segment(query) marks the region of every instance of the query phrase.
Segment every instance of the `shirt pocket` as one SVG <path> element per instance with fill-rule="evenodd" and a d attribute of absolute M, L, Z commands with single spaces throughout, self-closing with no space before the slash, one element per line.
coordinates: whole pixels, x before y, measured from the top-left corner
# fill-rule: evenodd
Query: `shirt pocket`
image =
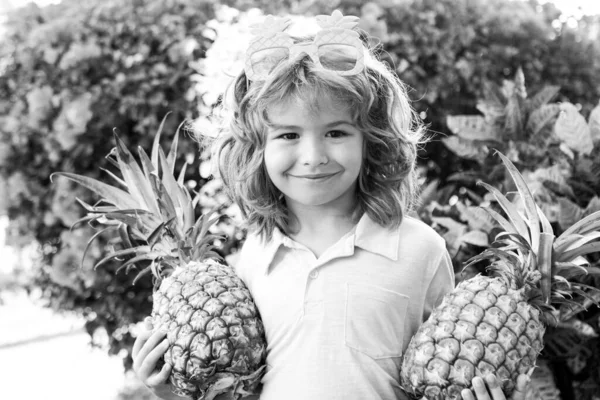
<path fill-rule="evenodd" d="M 346 288 L 345 333 L 345 342 L 346 346 L 363 353 L 375 359 L 397 357 L 402 355 L 404 327 L 409 300 L 408 296 L 389 290 L 379 286 L 347 283 Z"/>

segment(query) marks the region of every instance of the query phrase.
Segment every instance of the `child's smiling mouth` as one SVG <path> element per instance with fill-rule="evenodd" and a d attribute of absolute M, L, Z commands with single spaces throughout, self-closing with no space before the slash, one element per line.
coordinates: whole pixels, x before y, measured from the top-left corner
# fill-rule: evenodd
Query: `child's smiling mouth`
<path fill-rule="evenodd" d="M 291 174 L 289 175 L 296 178 L 305 179 L 306 179 L 314 181 L 325 180 L 338 174 L 340 172 L 332 172 L 334 173 L 329 173 L 311 174 L 297 175 Z"/>

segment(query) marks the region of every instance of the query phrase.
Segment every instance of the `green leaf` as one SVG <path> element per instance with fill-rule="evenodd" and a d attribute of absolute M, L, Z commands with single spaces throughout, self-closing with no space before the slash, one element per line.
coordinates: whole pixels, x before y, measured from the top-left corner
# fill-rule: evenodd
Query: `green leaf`
<path fill-rule="evenodd" d="M 504 92 L 500 86 L 490 81 L 486 80 L 483 83 L 483 91 L 484 97 L 486 101 L 491 102 L 495 104 L 499 107 L 504 108 L 506 103 L 507 98 L 504 94 Z"/>
<path fill-rule="evenodd" d="M 169 220 L 178 216 L 175 209 L 175 205 L 172 200 L 172 199 L 164 185 L 157 177 L 151 180 L 155 191 L 158 195 L 157 199 L 163 220 Z"/>
<path fill-rule="evenodd" d="M 152 246 L 158 241 L 161 236 L 161 233 L 163 233 L 164 227 L 172 221 L 173 220 L 168 220 L 170 221 L 163 222 L 156 227 L 147 237 L 146 240 L 149 245 Z"/>
<path fill-rule="evenodd" d="M 527 108 L 531 113 L 535 112 L 537 110 L 541 107 L 545 105 L 557 95 L 560 90 L 560 86 L 554 86 L 550 85 L 546 86 L 538 92 L 526 102 Z"/>
<path fill-rule="evenodd" d="M 131 234 L 130 233 L 128 229 L 128 225 L 122 224 L 118 226 L 118 230 L 119 236 L 121 240 L 122 245 L 126 248 L 130 248 L 134 247 L 130 239 Z"/>
<path fill-rule="evenodd" d="M 564 197 L 558 198 L 558 201 L 560 210 L 559 215 L 558 222 L 560 226 L 564 229 L 576 224 L 577 221 L 581 220 L 584 211 L 578 205 Z"/>
<path fill-rule="evenodd" d="M 536 208 L 539 216 L 542 228 L 542 233 L 545 233 L 554 234 L 554 231 L 551 224 L 546 216 L 539 206 L 536 203 Z"/>
<path fill-rule="evenodd" d="M 120 170 L 127 185 L 129 191 L 139 204 L 138 208 L 142 207 L 154 213 L 158 213 L 158 207 L 156 203 L 155 197 L 147 177 L 143 172 L 128 149 L 126 147 L 123 141 L 115 133 L 114 137 L 116 142 L 117 154 L 117 159 L 120 166 Z"/>
<path fill-rule="evenodd" d="M 596 230 L 600 228 L 600 210 L 582 219 L 575 223 L 563 232 L 561 237 L 566 236 L 572 234 L 580 234 L 582 235 L 591 231 Z"/>
<path fill-rule="evenodd" d="M 555 251 L 558 253 L 562 253 L 574 243 L 585 237 L 583 235 L 571 233 L 564 232 L 555 240 Z"/>
<path fill-rule="evenodd" d="M 515 74 L 514 83 L 515 87 L 514 92 L 518 97 L 522 99 L 526 99 L 527 95 L 525 83 L 525 77 L 523 71 L 521 67 L 518 67 L 518 68 Z"/>
<path fill-rule="evenodd" d="M 144 173 L 147 178 L 153 192 L 154 192 L 151 180 L 152 180 L 151 175 L 158 176 L 158 166 L 152 164 L 152 162 L 142 147 L 138 147 L 138 152 Z M 155 198 L 157 193 L 154 193 Z"/>
<path fill-rule="evenodd" d="M 516 233 L 522 236 L 526 240 L 530 243 L 530 236 L 527 227 L 527 225 L 524 220 L 519 213 L 517 207 L 508 200 L 499 190 L 492 186 L 484 182 L 480 182 L 479 184 L 485 187 L 494 197 L 506 214 L 508 218 L 511 222 L 511 225 L 515 227 Z"/>
<path fill-rule="evenodd" d="M 188 164 L 186 160 L 179 174 L 179 176 L 177 180 L 178 184 L 182 187 L 184 187 L 185 184 L 184 179 L 185 181 L 185 176 Z"/>
<path fill-rule="evenodd" d="M 536 253 L 540 242 L 540 220 L 538 214 L 538 209 L 530 190 L 522 176 L 517 169 L 508 158 L 498 151 L 498 153 L 517 187 L 519 193 L 524 203 L 525 211 L 527 217 L 525 221 L 529 227 L 531 240 L 530 244 Z"/>
<path fill-rule="evenodd" d="M 480 230 L 474 230 L 466 233 L 458 238 L 459 241 L 462 242 L 481 247 L 486 247 L 490 245 L 488 238 L 488 235 L 484 232 Z"/>
<path fill-rule="evenodd" d="M 575 236 L 579 238 L 576 240 L 571 242 L 564 250 L 564 251 L 568 251 L 573 250 L 588 243 L 597 239 L 600 238 L 600 231 L 596 231 L 594 232 L 589 232 L 584 235 L 577 235 Z"/>
<path fill-rule="evenodd" d="M 541 233 L 540 238 L 538 254 L 538 263 L 537 268 L 541 275 L 540 286 L 542 294 L 542 299 L 546 304 L 550 304 L 552 273 L 552 267 L 553 243 L 555 238 L 553 234 Z"/>
<path fill-rule="evenodd" d="M 508 100 L 506 107 L 504 128 L 505 130 L 511 138 L 520 138 L 525 132 L 525 112 L 522 105 L 523 100 L 516 91 Z"/>
<path fill-rule="evenodd" d="M 147 268 L 146 268 L 141 271 L 140 272 L 133 281 L 132 284 L 135 285 L 139 279 L 146 275 L 152 271 L 154 273 L 155 270 L 154 270 L 149 267 Z M 160 276 L 160 274 L 158 272 L 154 275 L 156 276 Z"/>
<path fill-rule="evenodd" d="M 95 269 L 109 261 L 116 258 L 124 257 L 134 255 L 140 255 L 147 254 L 152 250 L 147 246 L 138 246 L 138 247 L 121 250 L 114 252 L 100 260 L 94 267 Z"/>
<path fill-rule="evenodd" d="M 590 135 L 593 143 L 597 145 L 600 141 L 600 102 L 592 111 L 590 114 L 588 123 L 590 131 Z"/>
<path fill-rule="evenodd" d="M 560 106 L 557 104 L 551 104 L 547 105 L 544 105 L 532 111 L 527 121 L 526 130 L 533 136 L 537 135 L 545 126 L 555 119 L 560 112 Z"/>
<path fill-rule="evenodd" d="M 78 198 L 74 199 L 89 213 L 98 213 L 111 212 L 118 211 L 120 207 L 112 206 L 92 206 L 88 204 L 82 200 Z"/>
<path fill-rule="evenodd" d="M 156 252 L 150 251 L 152 252 L 142 254 L 138 256 L 136 256 L 128 260 L 124 263 L 117 269 L 117 273 L 123 270 L 123 269 L 127 269 L 127 273 L 129 271 L 128 267 L 137 263 L 141 261 L 151 261 L 156 259 L 160 257 L 162 254 L 161 252 Z"/>
<path fill-rule="evenodd" d="M 560 106 L 561 111 L 557 119 L 554 127 L 554 131 L 557 137 L 571 149 L 585 155 L 590 154 L 593 148 L 593 144 L 590 129 L 584 118 L 573 104 L 569 103 L 561 103 Z"/>
<path fill-rule="evenodd" d="M 104 233 L 110 230 L 116 229 L 119 227 L 117 226 L 109 226 L 99 231 L 92 236 L 87 242 L 83 252 L 80 264 L 83 268 L 83 265 L 85 258 L 90 246 L 95 239 Z"/>
<path fill-rule="evenodd" d="M 534 249 L 533 249 L 528 241 L 521 235 L 508 232 L 500 232 L 496 237 L 496 242 L 505 244 L 505 248 L 504 246 L 503 249 L 518 249 L 523 251 L 523 253 L 532 253 Z"/>
<path fill-rule="evenodd" d="M 446 241 L 450 255 L 453 257 L 457 254 L 462 244 L 458 239 L 461 236 L 466 232 L 467 226 L 455 221 L 451 218 L 445 217 L 433 217 L 432 220 L 436 223 L 447 229 L 442 235 Z"/>
<path fill-rule="evenodd" d="M 127 185 L 126 182 L 121 179 L 114 174 L 110 171 L 104 168 L 99 168 L 106 173 L 112 178 L 120 185 L 125 189 L 127 189 Z"/>
<path fill-rule="evenodd" d="M 111 185 L 106 184 L 95 179 L 84 176 L 66 172 L 56 172 L 51 175 L 51 179 L 55 176 L 63 176 L 85 187 L 99 195 L 103 200 L 120 208 L 138 208 L 138 205 L 134 198 L 128 193 Z"/>
<path fill-rule="evenodd" d="M 457 136 L 449 136 L 451 137 L 442 138 L 442 142 L 453 152 L 457 155 L 464 158 L 476 160 L 482 160 L 486 156 L 488 152 L 488 148 L 484 145 L 479 142 L 469 140 L 461 138 Z"/>
<path fill-rule="evenodd" d="M 449 129 L 461 138 L 469 140 L 490 141 L 500 142 L 502 139 L 496 130 L 481 116 L 458 115 L 456 116 L 448 116 L 446 122 Z"/>
<path fill-rule="evenodd" d="M 499 103 L 492 101 L 486 100 L 482 100 L 477 103 L 476 107 L 484 116 L 485 120 L 488 124 L 492 124 L 504 116 L 505 110 L 504 104 Z"/>
<path fill-rule="evenodd" d="M 163 117 L 163 118 L 154 139 L 151 153 L 151 157 L 152 165 L 154 165 L 157 170 L 157 174 L 158 172 L 159 166 L 158 153 L 160 146 L 160 139 L 164 126 L 166 120 L 170 112 Z"/>
<path fill-rule="evenodd" d="M 178 141 L 179 137 L 179 133 L 181 128 L 185 122 L 184 120 L 178 127 L 173 140 L 169 153 L 167 157 L 167 164 L 171 167 L 170 171 L 172 175 L 174 175 L 174 171 L 177 154 Z"/>
<path fill-rule="evenodd" d="M 162 182 L 166 190 L 165 197 L 170 197 L 175 210 L 175 214 L 180 222 L 176 225 L 181 228 L 184 228 L 184 209 L 186 206 L 185 201 L 182 201 L 181 197 L 180 188 L 175 179 L 170 169 L 165 155 L 161 148 L 158 148 L 159 160 L 162 170 Z M 186 230 L 184 229 L 182 233 Z"/>
<path fill-rule="evenodd" d="M 573 307 L 569 310 L 561 310 L 561 321 L 562 319 L 566 320 L 571 318 L 575 315 L 580 312 L 588 309 L 591 305 L 600 303 L 600 291 L 594 291 L 588 296 L 592 297 L 581 300 Z"/>
<path fill-rule="evenodd" d="M 589 202 L 584 211 L 584 215 L 590 215 L 596 212 L 596 211 L 600 211 L 600 199 L 598 196 L 594 196 Z"/>
<path fill-rule="evenodd" d="M 585 245 L 584 245 L 572 250 L 564 252 L 564 253 L 557 255 L 557 261 L 564 262 L 568 262 L 580 256 L 593 253 L 600 252 L 600 243 L 590 243 Z"/>
<path fill-rule="evenodd" d="M 458 202 L 456 206 L 460 214 L 460 219 L 466 222 L 471 230 L 478 230 L 486 232 L 490 232 L 495 225 L 494 219 L 481 207 L 477 206 L 465 206 L 462 202 Z"/>
<path fill-rule="evenodd" d="M 518 234 L 518 231 L 516 227 L 500 214 L 494 210 L 488 207 L 484 208 L 483 208 L 493 219 L 497 221 L 504 231 L 511 233 L 515 233 Z"/>
<path fill-rule="evenodd" d="M 109 220 L 114 220 L 119 221 L 125 224 L 134 230 L 143 231 L 145 227 L 141 220 L 140 216 L 142 215 L 141 213 L 134 216 L 130 216 L 129 213 L 123 213 L 118 211 L 104 214 L 103 217 Z"/>

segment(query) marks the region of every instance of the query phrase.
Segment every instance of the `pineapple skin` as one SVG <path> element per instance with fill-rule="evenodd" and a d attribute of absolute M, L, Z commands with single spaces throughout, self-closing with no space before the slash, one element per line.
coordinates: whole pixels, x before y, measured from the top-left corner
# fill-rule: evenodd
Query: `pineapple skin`
<path fill-rule="evenodd" d="M 228 390 L 234 393 L 254 393 L 258 391 L 266 357 L 266 343 L 263 326 L 257 309 L 247 288 L 231 267 L 209 259 L 201 262 L 194 261 L 175 269 L 171 275 L 164 279 L 153 295 L 152 321 L 155 329 L 165 329 L 170 346 L 164 357 L 164 361 L 174 366 L 169 379 L 174 393 L 196 399 L 209 399 L 216 394 L 210 391 L 215 382 L 225 379 L 232 383 Z"/>
<path fill-rule="evenodd" d="M 460 391 L 465 388 L 472 389 L 471 381 L 474 376 L 496 375 L 506 395 L 510 395 L 514 390 L 517 375 L 528 373 L 534 366 L 543 345 L 544 326 L 540 321 L 539 311 L 526 302 L 523 290 L 510 289 L 503 279 L 478 275 L 457 285 L 455 289 L 444 297 L 443 302 L 437 307 L 411 340 L 404 356 L 401 372 L 401 384 L 408 393 L 431 400 L 452 399 L 461 400 Z"/>

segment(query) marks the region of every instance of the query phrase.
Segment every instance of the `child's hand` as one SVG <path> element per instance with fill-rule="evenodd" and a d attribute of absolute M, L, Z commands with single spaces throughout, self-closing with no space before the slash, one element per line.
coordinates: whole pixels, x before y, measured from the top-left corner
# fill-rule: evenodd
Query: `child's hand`
<path fill-rule="evenodd" d="M 502 390 L 500 385 L 495 376 L 489 375 L 485 380 L 480 377 L 473 378 L 472 382 L 475 394 L 475 396 L 471 390 L 465 389 L 461 392 L 462 400 L 507 400 Z M 516 387 L 514 392 L 510 399 L 511 400 L 525 400 L 526 392 L 529 381 L 529 376 L 522 374 L 518 376 Z"/>
<path fill-rule="evenodd" d="M 153 333 L 153 328 L 150 317 L 147 317 L 142 325 L 142 327 L 134 343 L 132 352 L 133 364 L 133 368 L 136 374 L 146 387 L 158 397 L 164 400 L 180 400 L 185 398 L 176 395 L 171 392 L 171 385 L 167 380 L 169 376 L 172 366 L 166 362 L 160 371 L 155 370 L 157 362 L 161 359 L 168 348 L 168 342 L 166 339 L 166 332 L 157 331 Z"/>

